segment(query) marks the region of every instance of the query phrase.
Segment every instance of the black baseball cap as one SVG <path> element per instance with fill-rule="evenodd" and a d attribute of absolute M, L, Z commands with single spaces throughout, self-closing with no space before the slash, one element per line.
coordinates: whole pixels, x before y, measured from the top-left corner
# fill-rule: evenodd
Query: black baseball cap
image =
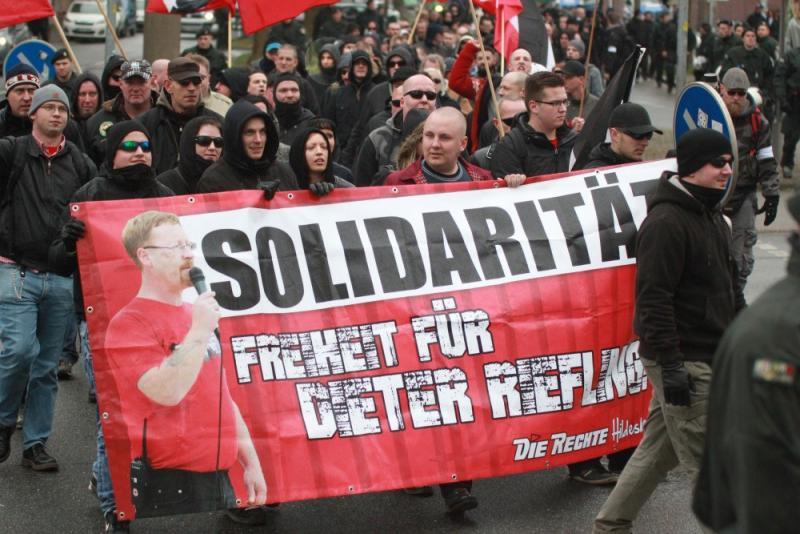
<path fill-rule="evenodd" d="M 575 60 L 569 60 L 565 62 L 563 67 L 556 72 L 566 77 L 585 76 L 585 67 L 579 62 Z"/>
<path fill-rule="evenodd" d="M 654 132 L 660 134 L 664 133 L 652 125 L 649 115 L 645 108 L 638 104 L 628 102 L 622 104 L 614 109 L 609 120 L 609 126 L 624 131 L 622 132 L 638 135 Z"/>

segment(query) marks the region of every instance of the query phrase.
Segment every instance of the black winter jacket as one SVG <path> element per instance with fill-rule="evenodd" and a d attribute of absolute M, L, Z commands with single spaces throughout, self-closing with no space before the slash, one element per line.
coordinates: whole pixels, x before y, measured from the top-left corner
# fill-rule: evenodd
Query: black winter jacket
<path fill-rule="evenodd" d="M 31 135 L 25 137 L 0 139 L 0 255 L 12 259 L 22 266 L 45 271 L 51 271 L 48 259 L 50 245 L 60 233 L 61 228 L 68 217 L 68 204 L 74 193 L 96 173 L 94 165 L 73 143 L 67 141 L 64 148 L 52 158 L 47 158 Z"/>
<path fill-rule="evenodd" d="M 176 166 L 179 158 L 179 141 L 182 129 L 188 121 L 197 116 L 204 115 L 217 117 L 222 121 L 222 117 L 200 104 L 195 112 L 191 114 L 179 114 L 174 111 L 171 101 L 166 91 L 162 90 L 155 107 L 139 117 L 140 122 L 148 129 L 151 135 L 153 147 L 152 155 L 153 159 L 153 166 L 157 175 L 162 173 Z"/>
<path fill-rule="evenodd" d="M 137 118 L 129 116 L 124 107 L 123 95 L 120 93 L 115 97 L 103 103 L 100 109 L 86 121 L 85 130 L 88 141 L 86 148 L 88 154 L 99 168 L 102 165 L 106 152 L 105 142 L 108 129 L 116 123 Z M 151 92 L 151 103 L 154 107 L 158 97 L 157 93 Z"/>
<path fill-rule="evenodd" d="M 30 135 L 32 131 L 32 123 L 29 119 L 16 117 L 11 112 L 6 99 L 0 105 L 0 138 L 5 137 L 20 137 Z M 73 119 L 69 119 L 66 127 L 64 133 L 65 138 L 73 143 L 82 151 L 84 151 L 84 145 L 79 126 Z"/>
<path fill-rule="evenodd" d="M 587 169 L 632 163 L 636 162 L 615 152 L 611 148 L 610 143 L 603 143 L 596 146 L 590 151 L 589 160 L 586 165 L 583 166 L 583 169 Z"/>
<path fill-rule="evenodd" d="M 639 230 L 636 241 L 637 272 L 634 329 L 641 339 L 640 350 L 642 356 L 662 364 L 675 361 L 701 361 L 711 364 L 711 358 L 724 331 L 745 303 L 741 288 L 735 287 L 735 265 L 731 252 L 731 230 L 720 210 L 709 210 L 687 191 L 674 173 L 665 172 L 648 201 L 648 214 Z"/>
<path fill-rule="evenodd" d="M 522 173 L 529 177 L 564 172 L 569 170 L 570 155 L 577 136 L 576 132 L 564 125 L 556 130 L 556 137 L 558 141 L 558 149 L 554 149 L 549 139 L 543 134 L 533 129 L 528 122 L 528 113 L 524 112 L 517 116 L 518 124 L 503 139 L 499 141 L 493 158 L 491 171 L 496 178 L 501 178 L 509 174 Z"/>
<path fill-rule="evenodd" d="M 196 154 L 194 138 L 201 127 L 200 123 L 207 119 L 200 117 L 188 121 L 181 135 L 180 144 L 180 159 L 177 166 L 157 176 L 157 180 L 171 190 L 176 196 L 196 193 L 197 184 L 203 174 L 214 162 L 205 160 Z"/>

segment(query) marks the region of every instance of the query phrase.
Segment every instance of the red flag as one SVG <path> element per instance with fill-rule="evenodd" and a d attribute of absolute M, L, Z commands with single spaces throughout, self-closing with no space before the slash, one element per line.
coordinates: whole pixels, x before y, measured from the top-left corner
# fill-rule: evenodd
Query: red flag
<path fill-rule="evenodd" d="M 494 45 L 496 50 L 501 53 L 507 58 L 519 47 L 519 30 L 518 15 L 524 10 L 520 0 L 497 0 Z M 502 26 L 506 27 L 503 35 Z"/>
<path fill-rule="evenodd" d="M 53 8 L 48 0 L 14 0 L 13 2 L 9 0 L 0 1 L 0 28 L 4 28 L 10 26 L 42 18 L 50 17 L 54 15 Z"/>
<path fill-rule="evenodd" d="M 287 19 L 292 19 L 301 13 L 313 7 L 335 4 L 338 0 L 304 0 L 267 2 L 263 0 L 239 0 L 238 4 L 244 31 L 247 35 Z"/>
<path fill-rule="evenodd" d="M 212 10 L 222 8 L 226 8 L 232 11 L 235 9 L 235 0 L 147 0 L 146 11 L 151 13 L 172 14 L 186 14 Z"/>
<path fill-rule="evenodd" d="M 473 5 L 478 8 L 482 9 L 486 14 L 496 17 L 496 4 L 497 0 L 472 0 Z"/>

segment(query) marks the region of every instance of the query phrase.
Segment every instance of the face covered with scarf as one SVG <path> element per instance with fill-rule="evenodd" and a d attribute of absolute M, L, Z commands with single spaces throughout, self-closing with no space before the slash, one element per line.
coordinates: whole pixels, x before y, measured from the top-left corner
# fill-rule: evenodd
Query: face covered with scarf
<path fill-rule="evenodd" d="M 122 183 L 136 183 L 148 180 L 154 180 L 155 176 L 152 166 L 151 142 L 150 135 L 145 126 L 135 120 L 128 120 L 116 124 L 108 130 L 105 165 L 109 176 L 112 180 Z"/>

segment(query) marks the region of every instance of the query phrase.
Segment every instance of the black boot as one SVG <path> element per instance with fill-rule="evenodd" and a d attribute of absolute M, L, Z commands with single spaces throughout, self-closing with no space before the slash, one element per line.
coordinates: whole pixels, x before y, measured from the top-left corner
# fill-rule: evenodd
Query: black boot
<path fill-rule="evenodd" d="M 9 457 L 10 453 L 10 445 L 11 437 L 15 429 L 14 425 L 7 427 L 0 427 L 0 463 L 4 462 Z"/>

